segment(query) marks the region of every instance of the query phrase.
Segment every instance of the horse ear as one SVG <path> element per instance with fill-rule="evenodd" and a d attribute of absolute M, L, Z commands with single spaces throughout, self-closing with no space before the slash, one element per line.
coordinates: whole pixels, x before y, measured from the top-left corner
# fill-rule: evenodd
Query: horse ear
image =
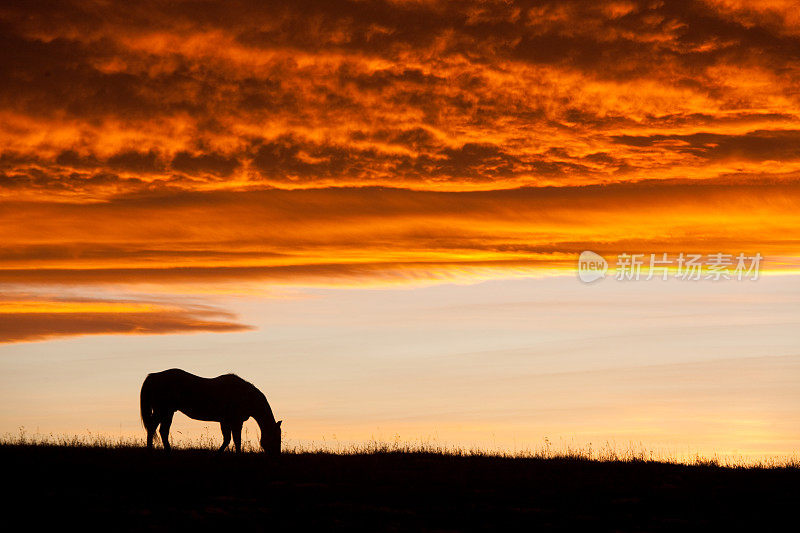
<path fill-rule="evenodd" d="M 276 425 L 278 427 L 280 427 L 282 422 L 282 420 L 281 420 L 277 422 Z"/>

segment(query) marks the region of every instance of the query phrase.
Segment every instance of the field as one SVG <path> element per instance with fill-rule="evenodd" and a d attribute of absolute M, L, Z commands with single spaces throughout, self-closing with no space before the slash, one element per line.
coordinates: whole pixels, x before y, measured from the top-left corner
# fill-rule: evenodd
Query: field
<path fill-rule="evenodd" d="M 139 447 L 7 443 L 0 444 L 3 469 L 11 494 L 3 499 L 6 523 L 17 514 L 27 529 L 66 528 L 126 530 L 223 529 L 240 525 L 244 531 L 321 530 L 407 530 L 420 531 L 495 530 L 663 531 L 692 529 L 759 530 L 795 517 L 800 494 L 800 470 L 796 465 L 777 467 L 723 467 L 711 463 L 691 465 L 632 459 L 599 461 L 576 457 L 538 458 L 373 449 L 363 453 L 284 453 L 277 461 L 256 453 L 216 455 L 208 449 L 179 449 L 166 456 L 160 448 L 151 453 Z"/>

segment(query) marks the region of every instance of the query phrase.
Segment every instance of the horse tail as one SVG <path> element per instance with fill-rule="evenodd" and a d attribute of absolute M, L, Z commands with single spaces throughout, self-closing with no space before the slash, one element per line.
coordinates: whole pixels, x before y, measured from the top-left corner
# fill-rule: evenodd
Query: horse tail
<path fill-rule="evenodd" d="M 142 423 L 148 429 L 152 427 L 155 420 L 155 416 L 153 410 L 153 405 L 152 390 L 153 384 L 152 375 L 148 375 L 143 383 L 140 394 L 140 408 Z"/>

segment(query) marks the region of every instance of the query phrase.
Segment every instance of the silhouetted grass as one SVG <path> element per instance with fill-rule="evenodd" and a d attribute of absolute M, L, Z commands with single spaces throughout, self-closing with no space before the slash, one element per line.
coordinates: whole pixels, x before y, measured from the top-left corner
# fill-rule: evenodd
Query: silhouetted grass
<path fill-rule="evenodd" d="M 358 443 L 326 442 L 299 443 L 293 442 L 284 442 L 282 449 L 283 454 L 314 454 L 361 455 L 395 453 L 408 454 L 426 454 L 456 457 L 486 457 L 528 459 L 566 459 L 605 462 L 646 462 L 739 468 L 763 468 L 800 467 L 800 455 L 766 458 L 753 458 L 742 456 L 705 456 L 698 454 L 679 456 L 667 452 L 650 450 L 640 444 L 629 443 L 625 446 L 607 442 L 598 447 L 590 445 L 578 446 L 563 442 L 556 446 L 547 439 L 542 446 L 534 449 L 525 449 L 512 451 L 499 449 L 493 450 L 478 447 L 466 448 L 428 440 L 404 441 L 397 438 L 390 441 L 373 439 Z M 85 433 L 81 435 L 31 434 L 21 427 L 17 435 L 7 434 L 0 438 L 0 445 L 18 445 L 124 449 L 144 447 L 144 438 Z M 171 443 L 174 449 L 198 451 L 216 451 L 221 441 L 206 435 L 197 437 L 171 436 Z M 262 453 L 259 446 L 245 439 L 243 443 L 244 453 Z M 234 451 L 231 444 L 227 452 Z M 157 445 L 160 438 L 156 435 Z"/>
<path fill-rule="evenodd" d="M 511 455 L 417 444 L 371 442 L 347 447 L 336 453 L 313 448 L 291 447 L 277 459 L 255 452 L 217 456 L 207 446 L 184 446 L 167 455 L 160 448 L 148 453 L 137 439 L 111 439 L 101 436 L 34 438 L 23 434 L 0 443 L 0 456 L 12 495 L 4 500 L 7 521 L 17 514 L 33 529 L 80 524 L 82 529 L 143 530 L 229 529 L 232 525 L 245 531 L 320 530 L 580 530 L 585 531 L 764 530 L 784 519 L 793 519 L 800 491 L 800 470 L 796 464 L 725 467 L 708 460 L 692 465 L 652 460 L 641 456 L 609 456 L 601 460 L 576 450 L 560 455 L 550 452 Z"/>

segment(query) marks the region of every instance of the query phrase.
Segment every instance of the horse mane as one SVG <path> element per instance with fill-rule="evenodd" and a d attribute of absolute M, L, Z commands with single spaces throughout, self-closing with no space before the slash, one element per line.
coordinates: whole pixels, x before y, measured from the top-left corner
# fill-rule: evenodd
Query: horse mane
<path fill-rule="evenodd" d="M 246 385 L 260 396 L 262 396 L 266 399 L 265 395 L 254 385 L 250 382 L 242 378 L 234 373 L 227 373 L 220 377 L 225 377 L 234 378 L 241 383 Z"/>
<path fill-rule="evenodd" d="M 250 382 L 233 373 L 229 373 L 222 376 L 227 377 L 234 378 L 241 383 L 246 386 L 250 391 L 259 401 L 259 402 L 263 402 L 267 415 L 274 421 L 274 415 L 267 399 L 263 392 Z"/>

